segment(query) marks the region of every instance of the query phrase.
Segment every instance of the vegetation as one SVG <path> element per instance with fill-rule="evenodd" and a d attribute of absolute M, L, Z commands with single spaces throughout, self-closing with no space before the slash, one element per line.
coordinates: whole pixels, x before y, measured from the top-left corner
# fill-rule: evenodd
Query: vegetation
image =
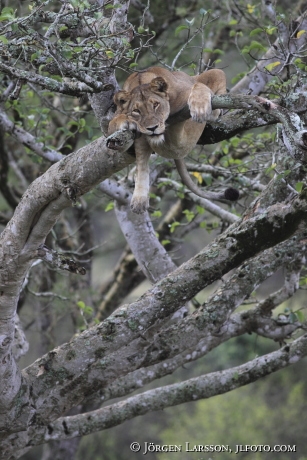
<path fill-rule="evenodd" d="M 174 0 L 143 3 L 138 0 L 2 1 L 0 7 L 0 432 L 0 459 L 100 459 L 143 458 L 147 443 L 152 443 L 146 458 L 163 460 L 170 452 L 159 451 L 159 445 L 230 445 L 233 453 L 186 451 L 171 454 L 178 458 L 233 458 L 236 445 L 290 446 L 291 452 L 240 452 L 240 458 L 307 460 L 307 448 L 305 440 L 306 373 L 303 365 L 307 350 L 305 307 L 306 272 L 307 54 L 307 2 L 269 2 Z M 134 172 L 134 148 L 126 148 L 136 134 L 129 131 L 115 133 L 114 139 L 122 145 L 117 152 L 106 147 L 107 127 L 114 114 L 113 96 L 130 73 L 156 64 L 193 75 L 214 67 L 225 69 L 230 93 L 212 98 L 212 108 L 224 108 L 219 120 L 207 123 L 197 147 L 185 161 L 197 185 L 216 191 L 235 186 L 241 197 L 236 204 L 216 204 L 192 194 L 182 185 L 171 161 L 152 155 L 150 209 L 142 215 L 130 211 Z M 140 444 L 140 451 L 131 451 L 132 441 Z"/>

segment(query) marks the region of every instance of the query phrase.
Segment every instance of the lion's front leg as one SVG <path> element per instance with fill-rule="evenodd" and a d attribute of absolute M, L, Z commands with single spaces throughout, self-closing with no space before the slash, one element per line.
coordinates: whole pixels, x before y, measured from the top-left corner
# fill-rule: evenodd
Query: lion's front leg
<path fill-rule="evenodd" d="M 218 109 L 212 111 L 211 100 L 211 96 L 215 94 L 217 95 L 226 93 L 226 77 L 224 72 L 219 69 L 212 69 L 192 78 L 195 81 L 188 99 L 192 120 L 202 123 L 209 120 L 213 121 L 217 119 L 221 111 Z"/>
<path fill-rule="evenodd" d="M 136 167 L 137 169 L 135 181 L 135 188 L 131 202 L 131 208 L 134 213 L 140 214 L 145 212 L 149 205 L 149 160 L 152 150 L 148 144 L 144 136 L 142 136 L 138 139 L 136 139 L 134 144 L 136 157 Z"/>
<path fill-rule="evenodd" d="M 208 87 L 202 83 L 198 82 L 193 85 L 188 99 L 188 103 L 190 110 L 192 120 L 199 123 L 203 123 L 209 120 L 215 120 L 218 118 L 220 111 L 218 110 L 212 110 L 211 100 L 212 92 L 209 87 Z"/>
<path fill-rule="evenodd" d="M 125 130 L 136 131 L 137 129 L 137 124 L 132 120 L 125 114 L 119 114 L 114 116 L 114 117 L 110 122 L 108 128 L 108 135 L 110 135 L 117 131 L 121 130 L 121 131 Z"/>

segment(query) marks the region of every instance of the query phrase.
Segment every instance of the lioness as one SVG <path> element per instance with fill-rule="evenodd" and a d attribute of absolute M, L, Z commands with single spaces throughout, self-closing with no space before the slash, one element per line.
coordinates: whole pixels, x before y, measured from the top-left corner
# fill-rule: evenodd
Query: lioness
<path fill-rule="evenodd" d="M 192 191 L 200 196 L 210 199 L 220 200 L 225 199 L 233 201 L 238 199 L 238 192 L 234 189 L 228 189 L 223 193 L 204 192 L 197 187 L 188 174 L 183 158 L 195 147 L 201 135 L 207 120 L 215 120 L 219 114 L 219 110 L 212 111 L 211 102 L 211 94 L 226 94 L 226 79 L 223 71 L 216 69 L 210 70 L 196 76 L 190 76 L 180 71 L 171 72 L 166 69 L 158 67 L 151 67 L 146 70 L 134 73 L 128 77 L 124 84 L 123 89 L 115 94 L 114 99 L 117 108 L 114 118 L 110 121 L 108 131 L 109 135 L 118 130 L 128 130 L 136 131 L 139 135 L 134 142 L 137 170 L 135 188 L 131 203 L 132 210 L 137 213 L 142 213 L 148 208 L 149 178 L 149 157 L 153 151 L 167 159 L 174 159 L 179 173 L 184 184 Z M 166 125 L 168 117 L 180 111 L 187 103 L 189 107 L 191 118 L 174 124 Z"/>

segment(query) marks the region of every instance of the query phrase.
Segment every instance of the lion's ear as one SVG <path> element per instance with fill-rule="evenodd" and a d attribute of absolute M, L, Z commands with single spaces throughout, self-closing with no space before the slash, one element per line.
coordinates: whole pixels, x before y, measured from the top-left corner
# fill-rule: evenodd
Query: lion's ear
<path fill-rule="evenodd" d="M 157 77 L 153 79 L 150 84 L 151 86 L 151 90 L 158 93 L 167 93 L 168 85 L 166 81 L 161 77 Z"/>
<path fill-rule="evenodd" d="M 122 90 L 121 90 L 114 95 L 114 101 L 117 106 L 123 107 L 130 99 L 130 93 L 126 91 Z"/>

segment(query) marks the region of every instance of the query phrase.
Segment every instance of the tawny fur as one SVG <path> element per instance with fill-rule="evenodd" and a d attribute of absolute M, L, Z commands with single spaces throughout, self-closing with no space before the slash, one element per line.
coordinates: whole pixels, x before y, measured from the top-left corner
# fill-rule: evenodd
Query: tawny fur
<path fill-rule="evenodd" d="M 211 96 L 226 93 L 226 79 L 223 71 L 216 69 L 210 70 L 197 76 L 190 76 L 180 71 L 171 72 L 166 69 L 158 67 L 152 67 L 144 71 L 133 73 L 125 82 L 122 90 L 115 94 L 114 99 L 117 106 L 117 110 L 109 125 L 109 135 L 116 131 L 125 129 L 136 130 L 139 134 L 134 143 L 137 169 L 135 189 L 130 206 L 135 213 L 143 213 L 148 206 L 149 180 L 149 157 L 153 151 L 166 158 L 175 160 L 182 180 L 191 190 L 201 196 L 211 199 L 221 199 L 221 194 L 200 191 L 194 183 L 187 172 L 183 159 L 196 145 L 202 133 L 207 121 L 217 119 L 220 110 L 211 110 Z M 184 108 L 187 103 L 192 117 L 188 120 L 170 125 L 166 125 L 167 118 Z"/>

